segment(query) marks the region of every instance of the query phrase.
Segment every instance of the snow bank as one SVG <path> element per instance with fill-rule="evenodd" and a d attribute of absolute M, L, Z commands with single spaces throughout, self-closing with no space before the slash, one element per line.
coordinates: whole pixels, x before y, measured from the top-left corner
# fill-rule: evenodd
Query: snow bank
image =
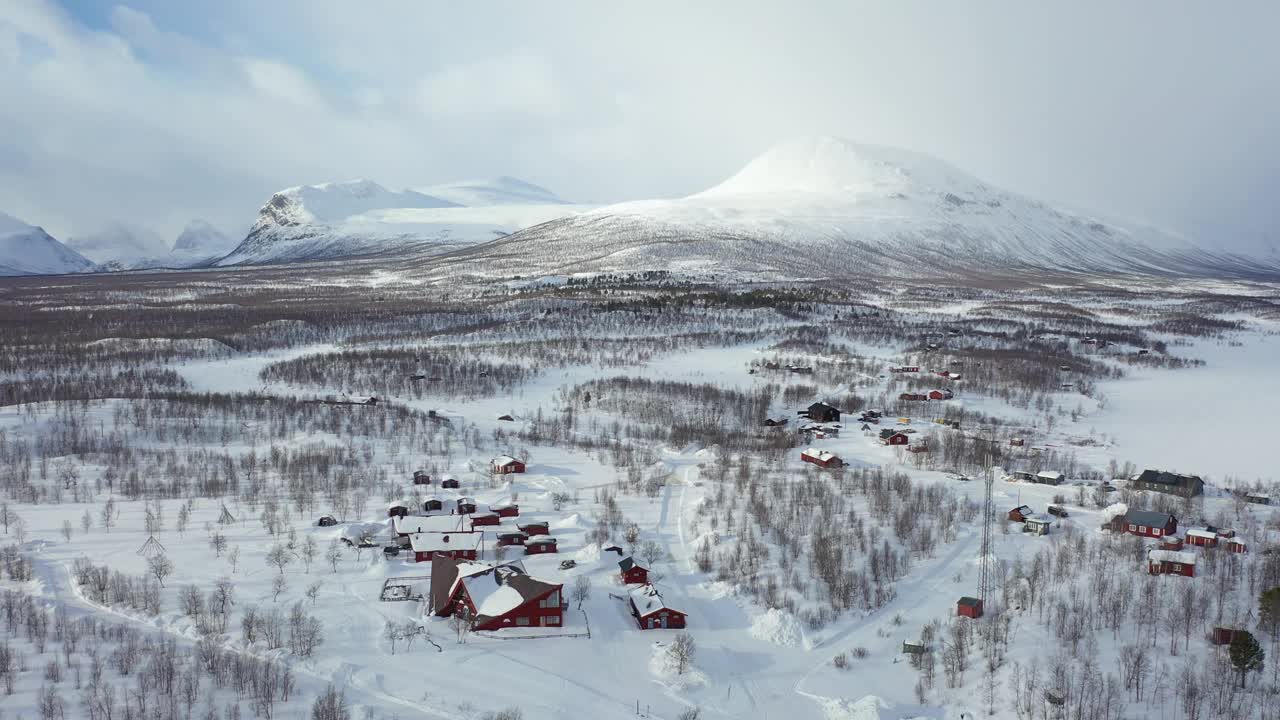
<path fill-rule="evenodd" d="M 600 561 L 602 553 L 601 545 L 597 543 L 589 543 L 574 555 L 574 559 L 580 563 L 595 563 Z M 611 553 L 610 558 L 616 558 L 617 556 Z"/>
<path fill-rule="evenodd" d="M 656 682 L 669 690 L 682 692 L 691 688 L 707 684 L 707 677 L 695 667 L 689 666 L 683 674 L 678 674 L 668 652 L 671 643 L 665 642 L 655 642 L 652 647 L 652 653 L 649 663 L 650 673 L 657 678 Z"/>
<path fill-rule="evenodd" d="M 555 529 L 560 529 L 564 530 L 573 529 L 579 529 L 590 526 L 590 521 L 585 520 L 577 513 L 573 513 L 558 521 L 552 523 L 551 527 Z"/>
<path fill-rule="evenodd" d="M 1118 516 L 1127 514 L 1127 505 L 1124 503 L 1115 503 L 1105 508 L 1102 513 L 1104 523 L 1108 523 Z"/>
<path fill-rule="evenodd" d="M 944 716 L 940 710 L 918 706 L 904 707 L 900 708 L 875 695 L 868 695 L 857 701 L 851 701 L 840 699 L 826 699 L 822 704 L 827 720 L 931 720 L 944 718 L 961 717 L 950 713 Z"/>
<path fill-rule="evenodd" d="M 804 643 L 804 636 L 800 625 L 793 615 L 780 609 L 775 608 L 755 617 L 750 628 L 751 637 L 783 647 L 794 647 Z"/>

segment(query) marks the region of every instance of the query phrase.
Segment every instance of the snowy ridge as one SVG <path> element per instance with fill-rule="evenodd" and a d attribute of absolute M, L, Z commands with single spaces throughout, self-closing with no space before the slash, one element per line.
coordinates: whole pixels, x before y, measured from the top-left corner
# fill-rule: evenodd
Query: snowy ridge
<path fill-rule="evenodd" d="M 93 262 L 56 240 L 41 228 L 33 226 L 6 214 L 0 212 L 0 276 L 58 274 L 88 272 L 94 269 Z"/>
<path fill-rule="evenodd" d="M 248 236 L 216 265 L 283 263 L 411 250 L 435 254 L 489 241 L 517 230 L 578 211 L 547 190 L 509 177 L 491 181 L 476 181 L 431 187 L 433 194 L 410 190 L 395 193 L 367 180 L 290 188 L 276 193 L 262 209 Z"/>
<path fill-rule="evenodd" d="M 709 190 L 680 199 L 622 203 L 546 223 L 449 259 L 495 275 L 511 274 L 664 270 L 787 278 L 871 273 L 934 276 L 1006 271 L 1107 272 L 1242 277 L 1275 276 L 1280 268 L 1248 258 L 1205 252 L 1180 238 L 1146 228 L 1133 229 L 1061 210 L 991 186 L 931 157 L 908 151 L 856 144 L 833 138 L 809 138 L 782 143 L 757 158 L 732 177 Z"/>

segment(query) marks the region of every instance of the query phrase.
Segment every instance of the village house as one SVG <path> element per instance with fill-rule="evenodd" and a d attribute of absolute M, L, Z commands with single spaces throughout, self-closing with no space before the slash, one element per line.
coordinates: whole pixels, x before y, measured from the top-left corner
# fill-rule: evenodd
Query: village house
<path fill-rule="evenodd" d="M 843 461 L 836 455 L 828 451 L 809 448 L 801 452 L 800 459 L 804 462 L 810 463 L 823 468 L 835 468 L 843 465 Z"/>
<path fill-rule="evenodd" d="M 928 395 L 921 393 L 902 393 L 898 396 L 900 401 L 926 401 L 929 399 Z"/>
<path fill-rule="evenodd" d="M 657 588 L 650 584 L 644 584 L 634 589 L 629 592 L 629 601 L 632 613 L 641 629 L 664 629 L 669 628 L 680 629 L 686 626 L 686 614 L 666 605 Z"/>
<path fill-rule="evenodd" d="M 505 455 L 494 458 L 491 462 L 491 472 L 496 475 L 500 475 L 520 473 L 524 473 L 526 469 L 525 463 L 517 459 Z"/>
<path fill-rule="evenodd" d="M 1216 547 L 1218 544 L 1218 534 L 1214 531 L 1204 528 L 1191 528 L 1186 531 L 1186 543 L 1194 546 L 1205 547 Z"/>
<path fill-rule="evenodd" d="M 1235 553 L 1243 553 L 1247 552 L 1247 545 L 1240 539 L 1232 537 L 1228 539 L 1225 544 L 1225 548 L 1228 552 Z"/>
<path fill-rule="evenodd" d="M 784 417 L 775 418 L 771 417 L 764 420 L 764 425 L 768 427 L 778 427 L 786 425 L 788 423 L 788 419 Z"/>
<path fill-rule="evenodd" d="M 392 518 L 399 517 L 403 517 L 409 514 L 409 505 L 405 501 L 397 500 L 388 504 L 387 515 Z"/>
<path fill-rule="evenodd" d="M 431 480 L 430 475 L 424 470 L 418 470 L 413 473 L 413 485 L 431 485 Z"/>
<path fill-rule="evenodd" d="M 1026 518 L 1024 525 L 1024 532 L 1034 535 L 1049 535 L 1052 518 L 1042 515 L 1035 515 L 1030 517 Z"/>
<path fill-rule="evenodd" d="M 628 585 L 633 584 L 648 584 L 648 570 L 639 564 L 631 557 L 626 557 L 619 561 L 620 575 L 623 583 Z"/>
<path fill-rule="evenodd" d="M 435 532 L 437 533 L 464 531 L 463 518 L 457 515 L 437 515 L 421 516 L 415 515 L 394 518 L 392 522 L 393 530 L 397 537 L 406 537 L 414 534 Z"/>
<path fill-rule="evenodd" d="M 499 531 L 496 535 L 496 545 L 505 547 L 519 545 L 523 546 L 528 535 L 519 531 L 504 530 L 506 531 Z"/>
<path fill-rule="evenodd" d="M 546 521 L 535 521 L 517 525 L 519 530 L 529 536 L 544 535 L 550 534 L 549 525 Z"/>
<path fill-rule="evenodd" d="M 443 478 L 440 483 L 440 487 L 446 489 L 460 489 L 460 481 L 455 477 L 450 475 Z"/>
<path fill-rule="evenodd" d="M 428 513 L 434 513 L 443 512 L 443 500 L 437 497 L 434 496 L 426 498 L 423 502 L 423 512 Z"/>
<path fill-rule="evenodd" d="M 1145 490 L 1176 495 L 1183 497 L 1193 497 L 1203 494 L 1204 484 L 1201 477 L 1147 469 L 1137 476 L 1131 479 L 1130 485 L 1131 489 Z"/>
<path fill-rule="evenodd" d="M 902 446 L 909 444 L 909 436 L 904 433 L 887 428 L 880 431 L 880 439 L 882 444 L 890 446 Z"/>
<path fill-rule="evenodd" d="M 414 562 L 429 562 L 439 555 L 459 560 L 476 560 L 482 551 L 484 532 L 456 532 L 450 533 L 430 532 L 409 535 L 410 546 L 414 554 Z"/>
<path fill-rule="evenodd" d="M 815 402 L 809 406 L 806 412 L 806 416 L 811 420 L 817 422 L 839 422 L 841 418 L 841 411 L 838 409 L 824 402 Z"/>
<path fill-rule="evenodd" d="M 1245 501 L 1249 503 L 1264 505 L 1271 505 L 1271 497 L 1268 495 L 1255 492 L 1246 492 L 1241 494 Z"/>
<path fill-rule="evenodd" d="M 496 513 L 490 512 L 479 512 L 468 515 L 472 529 L 483 526 L 496 526 L 500 524 L 501 520 L 500 516 Z"/>
<path fill-rule="evenodd" d="M 929 400 L 949 400 L 953 398 L 953 392 L 948 389 L 935 389 L 929 391 L 927 395 Z"/>
<path fill-rule="evenodd" d="M 455 512 L 460 515 L 465 514 L 471 514 L 476 512 L 477 508 L 477 504 L 475 499 L 470 497 L 462 497 L 457 499 Z"/>
<path fill-rule="evenodd" d="M 1022 505 L 1009 511 L 1007 516 L 1009 521 L 1016 522 L 1025 522 L 1027 518 L 1032 516 L 1033 512 L 1029 506 L 1025 505 Z"/>
<path fill-rule="evenodd" d="M 1184 542 L 1182 538 L 1176 535 L 1166 535 L 1161 540 L 1161 547 L 1164 549 L 1174 551 L 1181 551 L 1184 547 Z"/>
<path fill-rule="evenodd" d="M 506 518 L 519 517 L 520 513 L 518 504 L 510 500 L 504 500 L 490 505 L 490 510 L 502 518 Z"/>
<path fill-rule="evenodd" d="M 1039 471 L 1031 481 L 1037 484 L 1042 484 L 1056 486 L 1061 484 L 1064 479 L 1063 473 L 1056 471 Z"/>
<path fill-rule="evenodd" d="M 547 627 L 562 627 L 565 607 L 561 584 L 530 577 L 519 562 L 495 566 L 479 563 L 460 563 L 450 558 L 438 558 L 432 563 L 431 612 L 439 616 L 459 615 L 471 622 L 473 630 L 492 631 L 510 628 Z"/>
<path fill-rule="evenodd" d="M 536 535 L 527 538 L 524 544 L 526 555 L 538 554 L 557 553 L 557 542 L 555 538 L 549 535 Z"/>
<path fill-rule="evenodd" d="M 1153 549 L 1148 552 L 1148 572 L 1153 575 L 1171 574 L 1189 577 L 1195 577 L 1195 569 L 1196 557 L 1194 553 L 1183 551 L 1175 551 L 1160 549 Z"/>
<path fill-rule="evenodd" d="M 1123 515 L 1117 516 L 1117 520 L 1122 524 L 1123 531 L 1140 536 L 1158 538 L 1177 533 L 1177 519 L 1170 514 L 1151 511 L 1137 510 L 1132 510 Z"/>

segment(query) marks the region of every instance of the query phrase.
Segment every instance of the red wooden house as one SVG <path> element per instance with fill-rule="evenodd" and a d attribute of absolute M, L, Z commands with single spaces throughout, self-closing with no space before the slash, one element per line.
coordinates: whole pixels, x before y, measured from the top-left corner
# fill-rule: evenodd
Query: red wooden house
<path fill-rule="evenodd" d="M 619 565 L 621 578 L 624 584 L 639 584 L 643 585 L 648 583 L 648 570 L 639 564 L 631 557 L 627 557 L 618 562 Z"/>
<path fill-rule="evenodd" d="M 520 514 L 519 507 L 516 503 L 509 501 L 504 501 L 490 505 L 490 510 L 496 513 L 499 517 L 506 518 L 519 517 Z"/>
<path fill-rule="evenodd" d="M 1170 574 L 1191 577 L 1195 576 L 1196 555 L 1190 552 L 1182 551 L 1172 551 L 1160 549 L 1153 549 L 1148 552 L 1148 572 L 1153 575 Z"/>
<path fill-rule="evenodd" d="M 1027 518 L 1032 516 L 1034 514 L 1031 508 L 1026 505 L 1022 505 L 1009 511 L 1007 516 L 1009 521 L 1016 522 L 1025 522 Z"/>
<path fill-rule="evenodd" d="M 801 452 L 800 459 L 804 462 L 813 464 L 823 468 L 828 468 L 841 467 L 843 463 L 842 459 L 838 456 L 828 451 L 809 448 Z"/>
<path fill-rule="evenodd" d="M 431 480 L 430 476 L 425 470 L 418 470 L 413 473 L 413 485 L 431 485 Z"/>
<path fill-rule="evenodd" d="M 524 543 L 526 555 L 536 554 L 557 553 L 557 542 L 555 538 L 548 535 L 538 535 L 536 536 L 528 537 Z"/>
<path fill-rule="evenodd" d="M 686 614 L 666 605 L 657 589 L 652 584 L 645 584 L 634 589 L 629 592 L 631 611 L 641 629 L 661 629 L 672 628 L 678 629 L 686 627 Z"/>
<path fill-rule="evenodd" d="M 517 563 L 495 566 L 476 563 L 456 563 L 440 560 L 432 563 L 432 613 L 443 616 L 458 614 L 469 620 L 474 630 L 491 631 L 513 628 L 562 626 L 565 606 L 561 584 L 533 578 Z"/>
<path fill-rule="evenodd" d="M 1177 519 L 1170 514 L 1151 511 L 1131 511 L 1122 516 L 1117 516 L 1117 520 L 1122 523 L 1125 532 L 1143 537 L 1158 538 L 1177 533 Z"/>
<path fill-rule="evenodd" d="M 450 533 L 424 532 L 410 536 L 410 544 L 416 562 L 428 562 L 438 555 L 459 560 L 476 560 L 482 548 L 483 532 L 460 532 Z"/>
<path fill-rule="evenodd" d="M 486 526 L 496 526 L 500 524 L 501 519 L 498 513 L 488 512 L 482 513 L 474 513 L 469 516 L 470 522 L 473 529 L 477 527 Z"/>
<path fill-rule="evenodd" d="M 388 517 L 403 517 L 408 515 L 409 511 L 409 504 L 400 500 L 389 503 L 387 511 Z"/>
<path fill-rule="evenodd" d="M 953 398 L 953 394 L 951 390 L 947 389 L 937 389 L 928 391 L 928 399 L 933 400 L 948 400 Z"/>
<path fill-rule="evenodd" d="M 467 497 L 457 499 L 455 512 L 458 514 L 471 514 L 476 512 L 477 506 L 475 499 Z"/>
<path fill-rule="evenodd" d="M 1237 538 L 1230 538 L 1225 542 L 1225 547 L 1228 552 L 1237 553 L 1243 553 L 1247 552 L 1247 545 L 1241 540 Z"/>
<path fill-rule="evenodd" d="M 498 533 L 496 537 L 498 546 L 509 546 L 524 545 L 527 535 L 519 531 L 503 531 Z"/>
<path fill-rule="evenodd" d="M 393 529 L 397 537 L 405 537 L 421 533 L 434 533 L 457 532 L 465 530 L 461 517 L 454 515 L 436 515 L 426 516 L 414 515 L 416 516 L 395 517 L 392 522 Z"/>
<path fill-rule="evenodd" d="M 546 535 L 550 533 L 548 521 L 532 521 L 527 523 L 517 525 L 519 530 L 529 536 Z"/>
<path fill-rule="evenodd" d="M 447 489 L 456 489 L 460 488 L 460 484 L 457 478 L 452 476 L 446 476 L 441 480 L 440 487 Z"/>
<path fill-rule="evenodd" d="M 1211 644 L 1220 646 L 1225 645 L 1229 645 L 1233 639 L 1237 631 L 1232 628 L 1220 626 L 1216 626 L 1212 630 L 1209 636 L 1209 640 Z"/>
<path fill-rule="evenodd" d="M 1184 541 L 1178 535 L 1170 535 L 1162 538 L 1161 547 L 1166 550 L 1179 551 L 1183 549 L 1184 545 Z"/>
<path fill-rule="evenodd" d="M 443 502 L 440 498 L 434 497 L 429 497 L 424 500 L 423 505 L 423 512 L 428 513 L 439 512 L 443 512 Z"/>
<path fill-rule="evenodd" d="M 494 458 L 491 462 L 491 470 L 494 475 L 502 475 L 516 473 L 524 473 L 527 465 L 519 460 L 508 456 L 501 456 Z"/>
<path fill-rule="evenodd" d="M 1191 528 L 1186 531 L 1186 543 L 1194 546 L 1203 547 L 1216 547 L 1218 544 L 1218 537 L 1217 533 L 1203 528 Z"/>
<path fill-rule="evenodd" d="M 892 446 L 903 446 L 908 445 L 910 439 L 908 435 L 885 427 L 880 433 L 881 442 L 885 445 Z"/>
<path fill-rule="evenodd" d="M 964 596 L 959 599 L 956 612 L 957 616 L 962 616 L 974 619 L 981 618 L 984 610 L 982 599 Z"/>

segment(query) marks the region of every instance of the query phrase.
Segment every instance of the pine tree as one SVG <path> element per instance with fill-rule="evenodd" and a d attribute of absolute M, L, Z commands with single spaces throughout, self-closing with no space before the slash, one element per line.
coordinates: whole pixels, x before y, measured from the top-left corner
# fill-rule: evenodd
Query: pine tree
<path fill-rule="evenodd" d="M 1280 631 L 1280 586 L 1261 592 L 1259 599 L 1259 627 L 1274 636 Z"/>
<path fill-rule="evenodd" d="M 1230 646 L 1230 659 L 1232 664 L 1240 674 L 1240 687 L 1245 688 L 1245 679 L 1248 672 L 1262 670 L 1266 653 L 1251 632 L 1245 631 L 1235 631 Z"/>

